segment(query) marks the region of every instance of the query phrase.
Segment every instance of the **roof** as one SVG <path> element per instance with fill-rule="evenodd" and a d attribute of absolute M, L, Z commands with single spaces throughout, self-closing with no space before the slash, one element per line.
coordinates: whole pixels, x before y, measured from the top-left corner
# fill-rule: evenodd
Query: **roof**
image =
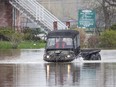
<path fill-rule="evenodd" d="M 55 30 L 57 31 L 52 31 L 48 33 L 47 37 L 67 37 L 72 38 L 79 34 L 79 32 L 75 30 Z"/>

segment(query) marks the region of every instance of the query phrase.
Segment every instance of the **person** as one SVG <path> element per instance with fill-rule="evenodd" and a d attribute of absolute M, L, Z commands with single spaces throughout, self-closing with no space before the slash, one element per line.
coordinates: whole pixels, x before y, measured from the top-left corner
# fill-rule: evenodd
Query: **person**
<path fill-rule="evenodd" d="M 62 40 L 64 39 L 62 38 L 57 42 L 56 43 L 56 48 L 65 48 L 66 44 L 66 42 Z"/>

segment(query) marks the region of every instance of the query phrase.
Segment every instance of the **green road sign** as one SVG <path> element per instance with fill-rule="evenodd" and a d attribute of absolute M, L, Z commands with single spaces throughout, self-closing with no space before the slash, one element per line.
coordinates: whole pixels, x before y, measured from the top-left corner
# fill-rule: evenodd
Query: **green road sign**
<path fill-rule="evenodd" d="M 91 10 L 79 10 L 78 13 L 78 27 L 85 28 L 95 28 L 96 26 L 95 15 L 95 11 Z"/>

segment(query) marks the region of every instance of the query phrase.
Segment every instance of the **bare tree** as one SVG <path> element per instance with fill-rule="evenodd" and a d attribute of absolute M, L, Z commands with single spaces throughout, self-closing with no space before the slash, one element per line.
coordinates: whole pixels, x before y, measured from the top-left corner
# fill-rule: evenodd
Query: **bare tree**
<path fill-rule="evenodd" d="M 112 6 L 116 7 L 116 0 L 105 0 L 107 4 L 108 3 L 111 7 Z"/>
<path fill-rule="evenodd" d="M 98 19 L 101 19 L 102 17 L 102 23 L 105 23 L 103 24 L 105 29 L 107 29 L 111 26 L 114 21 L 115 23 L 115 18 L 116 14 L 115 16 L 116 12 L 115 13 L 116 9 L 116 0 L 98 0 L 96 1 L 100 4 L 95 8 L 97 11 L 98 16 L 99 18 Z M 99 21 L 101 20 L 97 20 Z M 98 9 L 99 9 L 99 10 L 98 11 Z"/>

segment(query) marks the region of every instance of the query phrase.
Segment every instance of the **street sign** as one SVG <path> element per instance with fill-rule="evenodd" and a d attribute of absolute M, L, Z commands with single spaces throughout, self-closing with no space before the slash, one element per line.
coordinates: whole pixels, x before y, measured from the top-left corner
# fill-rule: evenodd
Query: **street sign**
<path fill-rule="evenodd" d="M 78 13 L 78 27 L 85 28 L 95 28 L 96 26 L 95 15 L 96 15 L 94 10 L 79 10 Z"/>

